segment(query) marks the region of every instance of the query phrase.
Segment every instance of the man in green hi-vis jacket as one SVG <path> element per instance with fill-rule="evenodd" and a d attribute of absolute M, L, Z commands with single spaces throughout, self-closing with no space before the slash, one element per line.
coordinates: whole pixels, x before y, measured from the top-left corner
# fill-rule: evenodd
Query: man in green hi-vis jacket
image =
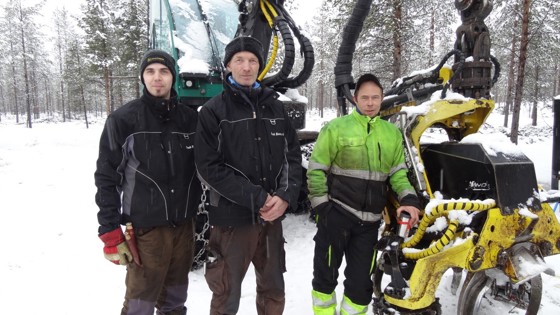
<path fill-rule="evenodd" d="M 339 314 L 366 314 L 367 308 L 372 299 L 373 289 L 371 277 L 375 264 L 378 230 L 390 188 L 397 194 L 400 206 L 397 210 L 397 215 L 404 211 L 410 214 L 410 224 L 414 225 L 418 221 L 420 204 L 414 189 L 407 178 L 402 135 L 396 126 L 382 119 L 378 115 L 383 97 L 383 89 L 377 77 L 372 74 L 364 74 L 357 81 L 354 96 L 356 108 L 351 114 L 334 119 L 322 128 L 311 156 L 307 173 L 310 201 L 317 214 L 317 232 L 314 238 L 315 244 L 312 299 L 314 314 L 336 314 L 337 301 L 334 290 L 337 284 L 338 271 L 344 255 L 347 265 L 345 271 L 344 291 Z"/>

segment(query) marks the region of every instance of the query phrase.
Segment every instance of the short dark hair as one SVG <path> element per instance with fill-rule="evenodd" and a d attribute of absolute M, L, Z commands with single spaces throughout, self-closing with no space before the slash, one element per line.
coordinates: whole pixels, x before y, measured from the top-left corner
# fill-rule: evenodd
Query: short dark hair
<path fill-rule="evenodd" d="M 357 95 L 360 88 L 363 83 L 368 82 L 372 82 L 378 86 L 381 90 L 382 95 L 383 93 L 383 87 L 380 82 L 378 78 L 374 75 L 370 73 L 367 73 L 360 76 L 356 84 L 354 92 L 354 95 Z"/>

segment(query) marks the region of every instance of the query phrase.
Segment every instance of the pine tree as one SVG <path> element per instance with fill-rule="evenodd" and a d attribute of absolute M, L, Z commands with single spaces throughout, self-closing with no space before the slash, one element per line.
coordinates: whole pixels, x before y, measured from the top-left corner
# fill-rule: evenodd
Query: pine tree
<path fill-rule="evenodd" d="M 86 99 L 86 91 L 85 87 L 87 84 L 87 68 L 83 58 L 82 57 L 84 53 L 83 44 L 78 36 L 72 36 L 68 44 L 67 57 L 64 66 L 65 70 L 64 79 L 67 82 L 74 82 L 69 87 L 68 93 L 70 103 L 76 104 L 75 108 L 83 110 L 84 120 L 85 118 L 86 128 L 88 125 L 88 115 L 87 117 L 88 110 L 87 106 L 89 103 Z"/>
<path fill-rule="evenodd" d="M 119 49 L 117 53 L 118 60 L 117 64 L 118 68 L 117 76 L 118 85 L 124 87 L 125 91 L 134 91 L 134 94 L 129 93 L 125 93 L 126 98 L 137 97 L 140 95 L 138 80 L 138 66 L 141 58 L 148 45 L 147 30 L 145 17 L 147 16 L 147 5 L 146 1 L 122 0 L 117 4 L 119 15 L 115 20 L 115 32 L 116 36 L 119 40 Z"/>
<path fill-rule="evenodd" d="M 66 101 L 66 91 L 64 90 L 69 88 L 65 85 L 64 74 L 65 76 L 64 67 L 68 45 L 68 34 L 70 26 L 66 9 L 54 11 L 55 23 L 55 36 L 57 63 L 56 67 L 58 68 L 59 80 L 59 99 L 61 103 L 62 114 L 62 118 L 65 123 L 67 116 L 66 112 L 67 110 L 65 99 Z M 67 117 L 70 118 L 69 112 Z"/>
<path fill-rule="evenodd" d="M 8 66 L 9 68 L 9 80 L 7 76 L 8 89 L 11 94 L 11 103 L 13 104 L 13 108 L 11 108 L 11 112 L 15 115 L 16 123 L 19 123 L 20 109 L 20 88 L 19 83 L 21 80 L 21 73 L 19 67 L 21 63 L 21 57 L 17 32 L 17 12 L 16 7 L 17 3 L 15 0 L 11 0 L 3 6 L 4 14 L 4 20 L 2 26 L 5 36 Z"/>
<path fill-rule="evenodd" d="M 87 0 L 85 8 L 86 9 L 80 25 L 86 34 L 85 43 L 86 41 L 86 50 L 88 61 L 92 66 L 92 70 L 101 75 L 105 98 L 105 108 L 107 115 L 112 112 L 110 86 L 111 69 L 116 58 L 113 48 L 115 45 L 111 42 L 114 38 L 114 18 L 108 0 Z"/>
<path fill-rule="evenodd" d="M 31 64 L 33 47 L 30 43 L 38 43 L 32 41 L 32 30 L 38 29 L 34 19 L 39 15 L 39 11 L 45 1 L 43 1 L 33 6 L 27 7 L 23 6 L 21 0 L 10 0 L 6 9 L 7 23 L 13 24 L 14 38 L 10 38 L 10 46 L 12 53 L 20 55 L 23 65 L 23 69 L 17 69 L 22 72 L 24 84 L 25 92 L 24 98 L 26 103 L 26 124 L 28 128 L 32 128 L 32 97 L 31 92 L 34 82 L 30 82 L 32 79 L 31 75 L 33 68 Z M 17 95 L 16 67 L 14 61 L 12 63 L 14 78 L 14 94 Z M 17 108 L 16 113 L 17 116 Z"/>

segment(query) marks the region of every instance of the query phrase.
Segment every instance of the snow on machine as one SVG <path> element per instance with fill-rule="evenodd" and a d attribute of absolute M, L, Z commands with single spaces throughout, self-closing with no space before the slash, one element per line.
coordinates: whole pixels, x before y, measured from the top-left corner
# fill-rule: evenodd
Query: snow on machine
<path fill-rule="evenodd" d="M 380 115 L 398 126 L 402 132 L 410 178 L 423 204 L 423 215 L 417 227 L 410 227 L 410 234 L 399 234 L 400 219 L 395 217 L 397 198 L 391 198 L 385 209 L 385 225 L 378 247 L 378 259 L 373 276 L 374 287 L 373 306 L 374 314 L 441 314 L 441 306 L 435 292 L 445 271 L 453 270 L 452 293 L 459 293 L 457 315 L 495 313 L 502 304 L 525 309 L 527 314 L 537 314 L 542 294 L 542 273 L 554 273 L 545 264 L 544 257 L 560 253 L 560 225 L 549 204 L 541 198 L 533 163 L 514 146 L 494 146 L 495 141 L 510 142 L 507 138 L 491 141 L 490 136 L 481 134 L 480 129 L 494 108 L 494 101 L 490 92 L 500 73 L 499 61 L 490 53 L 490 32 L 483 21 L 492 11 L 492 0 L 453 0 L 462 20 L 454 47 L 431 69 L 396 80 L 386 92 Z M 183 103 L 197 107 L 213 96 L 221 92 L 224 69 L 222 64 L 224 47 L 234 36 L 249 35 L 263 42 L 269 60 L 259 79 L 282 94 L 303 84 L 310 76 L 314 62 L 313 48 L 310 42 L 301 32 L 285 9 L 283 0 L 150 0 L 150 47 L 167 50 L 178 60 L 179 74 L 175 87 Z M 364 21 L 372 5 L 372 0 L 356 0 L 349 25 L 345 26 L 334 72 L 340 113 L 347 114 L 346 101 L 352 102 L 352 63 L 354 48 Z M 305 104 L 294 98 L 285 102 L 298 130 L 301 143 L 306 144 L 315 140 L 317 132 L 302 132 L 305 121 Z M 195 260 L 196 267 L 202 266 L 208 226 L 204 216 L 204 195 L 200 207 L 197 240 L 199 251 Z M 298 41 L 304 66 L 296 76 L 290 76 L 296 55 L 294 39 Z M 280 60 L 280 69 L 273 75 L 265 76 L 276 58 Z M 282 59 L 277 57 L 279 36 L 284 46 Z M 300 206 L 307 210 L 304 186 Z M 452 67 L 445 65 L 450 57 L 454 58 Z"/>

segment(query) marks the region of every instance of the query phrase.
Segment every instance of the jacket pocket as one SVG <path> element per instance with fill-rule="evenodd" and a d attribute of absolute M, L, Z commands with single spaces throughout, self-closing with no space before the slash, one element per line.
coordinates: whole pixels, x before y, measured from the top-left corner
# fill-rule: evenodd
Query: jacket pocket
<path fill-rule="evenodd" d="M 209 255 L 205 264 L 205 272 L 204 276 L 209 287 L 212 292 L 217 295 L 221 295 L 225 293 L 229 285 L 228 282 L 227 270 L 225 267 L 225 262 L 219 253 L 214 249 L 209 247 L 207 250 Z"/>
<path fill-rule="evenodd" d="M 346 169 L 362 169 L 368 165 L 366 148 L 365 144 L 366 142 L 365 138 L 361 137 L 340 137 L 338 140 L 338 145 L 340 149 L 339 155 L 340 157 L 340 166 Z"/>
<path fill-rule="evenodd" d="M 163 254 L 164 248 L 161 244 L 162 241 L 161 228 L 140 228 L 136 236 L 137 244 L 139 250 L 143 259 L 150 259 L 159 260 Z"/>

